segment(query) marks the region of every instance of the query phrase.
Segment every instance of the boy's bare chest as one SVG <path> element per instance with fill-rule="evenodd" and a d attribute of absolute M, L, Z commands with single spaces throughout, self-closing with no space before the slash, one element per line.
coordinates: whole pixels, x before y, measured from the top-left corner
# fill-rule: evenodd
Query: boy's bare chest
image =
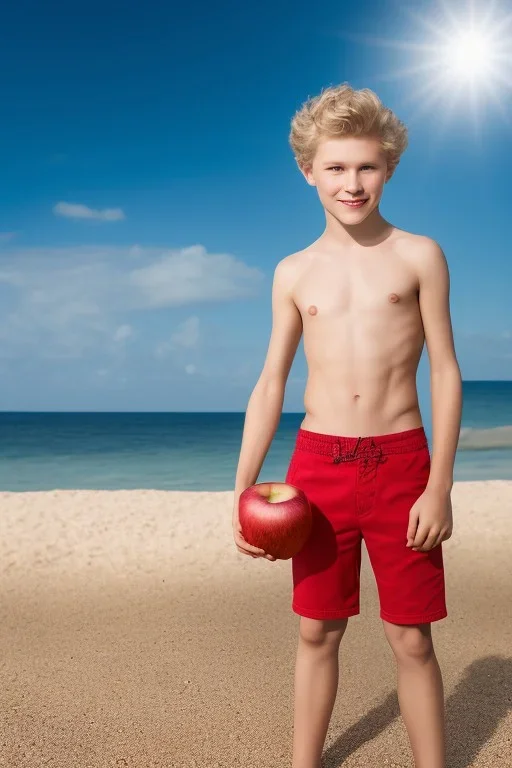
<path fill-rule="evenodd" d="M 294 287 L 293 299 L 301 314 L 304 324 L 312 325 L 312 320 L 319 324 L 323 320 L 348 319 L 392 321 L 396 318 L 404 319 L 404 315 L 418 316 L 418 280 L 413 270 L 398 257 L 382 258 L 375 257 L 349 261 L 334 265 L 328 261 L 311 261 L 300 273 Z"/>

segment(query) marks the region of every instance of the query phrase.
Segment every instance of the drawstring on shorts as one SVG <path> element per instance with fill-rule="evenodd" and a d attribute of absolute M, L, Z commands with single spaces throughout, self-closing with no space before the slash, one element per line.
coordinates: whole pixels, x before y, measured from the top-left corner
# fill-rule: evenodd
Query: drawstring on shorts
<path fill-rule="evenodd" d="M 363 446 L 358 456 L 358 450 L 363 437 L 359 436 L 353 451 L 343 454 L 339 440 L 333 444 L 333 463 L 337 464 L 343 461 L 351 461 L 362 457 L 362 462 L 359 466 L 360 476 L 364 477 L 368 475 L 370 471 L 376 470 L 378 465 L 387 461 L 387 456 L 383 455 L 383 450 L 381 445 L 377 446 L 372 437 L 369 445 Z"/>

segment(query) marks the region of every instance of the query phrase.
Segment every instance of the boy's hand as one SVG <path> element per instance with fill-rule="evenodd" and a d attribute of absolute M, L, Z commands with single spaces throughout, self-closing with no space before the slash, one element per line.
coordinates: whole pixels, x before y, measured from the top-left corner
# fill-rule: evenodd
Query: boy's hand
<path fill-rule="evenodd" d="M 276 558 L 262 550 L 251 545 L 244 539 L 239 522 L 238 525 L 233 523 L 233 530 L 234 540 L 238 550 L 243 554 L 249 555 L 254 558 L 263 557 L 274 562 Z"/>
<path fill-rule="evenodd" d="M 238 502 L 239 494 L 235 499 L 235 504 L 234 506 L 232 523 L 233 527 L 233 535 L 235 543 L 239 552 L 243 554 L 249 555 L 254 558 L 263 557 L 274 562 L 276 558 L 269 554 L 268 554 L 263 550 L 253 546 L 246 541 L 243 535 L 238 515 Z"/>
<path fill-rule="evenodd" d="M 427 552 L 451 537 L 453 526 L 452 509 L 450 493 L 427 488 L 416 501 L 410 511 L 406 546 L 411 548 L 415 551 Z"/>

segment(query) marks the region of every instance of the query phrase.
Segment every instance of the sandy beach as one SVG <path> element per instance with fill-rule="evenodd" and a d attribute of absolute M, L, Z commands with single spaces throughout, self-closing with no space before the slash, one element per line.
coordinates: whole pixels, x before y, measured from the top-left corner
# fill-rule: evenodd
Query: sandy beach
<path fill-rule="evenodd" d="M 232 492 L 72 491 L 0 493 L 0 539 L 1 603 L 0 766 L 19 768 L 143 768 L 291 768 L 294 669 L 299 617 L 291 611 L 291 560 L 274 562 L 242 556 L 234 545 L 231 528 Z M 512 481 L 457 482 L 453 489 L 454 532 L 443 545 L 448 618 L 432 624 L 434 643 L 444 679 L 447 718 L 448 768 L 512 768 Z M 364 546 L 361 574 L 361 614 L 350 619 L 340 650 L 340 685 L 323 755 L 323 768 L 411 768 L 413 761 L 396 694 L 396 665 L 383 631 L 374 576 Z"/>

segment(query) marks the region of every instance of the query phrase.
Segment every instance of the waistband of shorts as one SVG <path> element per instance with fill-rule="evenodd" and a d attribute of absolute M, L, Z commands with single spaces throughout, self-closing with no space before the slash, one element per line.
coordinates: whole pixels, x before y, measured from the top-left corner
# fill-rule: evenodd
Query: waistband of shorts
<path fill-rule="evenodd" d="M 341 460 L 352 458 L 374 452 L 382 455 L 409 452 L 429 448 L 424 426 L 416 428 L 399 432 L 380 435 L 358 436 L 344 436 L 319 433 L 301 428 L 297 431 L 295 446 L 297 450 L 330 455 Z"/>

